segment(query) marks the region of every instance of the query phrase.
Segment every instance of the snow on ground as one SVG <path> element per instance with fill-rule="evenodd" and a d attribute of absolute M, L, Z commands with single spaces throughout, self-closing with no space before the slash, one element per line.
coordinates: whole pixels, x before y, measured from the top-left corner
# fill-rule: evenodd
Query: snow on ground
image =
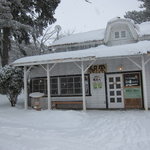
<path fill-rule="evenodd" d="M 65 150 L 150 150 L 150 112 L 140 111 L 142 110 L 114 111 L 99 111 L 97 110 L 84 112 L 82 111 L 65 110 L 41 111 L 29 110 L 25 111 L 23 108 L 23 99 L 19 100 L 16 108 L 11 108 L 9 102 L 5 96 L 0 96 L 0 150 Z"/>

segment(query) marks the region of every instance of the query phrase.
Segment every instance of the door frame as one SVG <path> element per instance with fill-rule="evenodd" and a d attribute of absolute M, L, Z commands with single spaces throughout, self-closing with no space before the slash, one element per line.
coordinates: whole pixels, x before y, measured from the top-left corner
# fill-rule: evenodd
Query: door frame
<path fill-rule="evenodd" d="M 107 89 L 108 91 L 107 84 L 107 75 L 112 74 L 122 74 L 122 75 L 126 73 L 140 73 L 141 87 L 142 101 L 142 108 L 144 108 L 144 103 L 143 88 L 143 82 L 142 78 L 143 74 L 142 76 L 142 71 L 140 70 L 136 70 L 134 71 L 128 71 L 114 72 L 106 72 L 104 73 L 105 83 L 105 87 L 106 101 L 106 109 L 112 109 L 110 108 L 109 107 L 108 98 L 108 94 Z"/>

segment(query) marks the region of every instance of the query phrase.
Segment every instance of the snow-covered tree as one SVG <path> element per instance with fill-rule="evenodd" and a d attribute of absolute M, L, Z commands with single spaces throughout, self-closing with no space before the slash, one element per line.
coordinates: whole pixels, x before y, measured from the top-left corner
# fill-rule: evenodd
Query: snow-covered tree
<path fill-rule="evenodd" d="M 135 11 L 129 11 L 125 13 L 127 14 L 123 17 L 128 18 L 129 18 L 135 21 L 135 23 L 141 23 L 146 21 L 150 21 L 150 0 L 137 0 L 143 3 L 140 5 L 140 8 L 143 10 L 139 11 L 137 11 L 133 10 Z"/>
<path fill-rule="evenodd" d="M 30 43 L 30 39 L 32 36 L 36 38 L 42 35 L 44 29 L 49 25 L 55 22 L 56 20 L 54 17 L 54 12 L 60 1 L 61 0 L 0 0 L 0 28 L 2 35 L 1 41 L 3 42 L 1 47 L 1 51 L 2 65 L 3 66 L 8 63 L 8 51 L 11 50 L 10 43 L 10 38 L 17 41 L 17 43 L 21 44 L 23 43 L 28 44 Z"/>
<path fill-rule="evenodd" d="M 1 94 L 5 94 L 8 98 L 10 102 L 12 107 L 14 107 L 17 102 L 17 98 L 19 94 L 20 94 L 23 87 L 23 72 L 21 68 L 13 67 L 6 65 L 6 66 L 0 69 L 0 92 Z"/>

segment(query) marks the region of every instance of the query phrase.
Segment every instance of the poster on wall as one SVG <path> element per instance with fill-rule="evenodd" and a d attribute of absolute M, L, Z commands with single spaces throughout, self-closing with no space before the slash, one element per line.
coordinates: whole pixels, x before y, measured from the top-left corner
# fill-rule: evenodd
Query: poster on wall
<path fill-rule="evenodd" d="M 101 78 L 103 77 L 96 75 L 98 76 L 94 76 L 93 79 L 92 84 L 94 89 L 97 89 L 102 88 L 102 79 Z"/>

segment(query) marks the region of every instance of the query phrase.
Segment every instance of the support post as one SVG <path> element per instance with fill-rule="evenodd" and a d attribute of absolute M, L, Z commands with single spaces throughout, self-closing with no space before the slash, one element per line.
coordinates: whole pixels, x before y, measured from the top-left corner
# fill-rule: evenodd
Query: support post
<path fill-rule="evenodd" d="M 48 108 L 50 111 L 51 107 L 51 100 L 50 87 L 50 67 L 48 63 L 47 65 L 47 87 L 48 101 Z"/>
<path fill-rule="evenodd" d="M 146 77 L 145 66 L 144 55 L 141 56 L 142 64 L 142 71 L 143 83 L 143 87 L 144 101 L 144 107 L 147 112 L 148 109 L 148 101 L 147 92 L 146 81 Z"/>
<path fill-rule="evenodd" d="M 82 90 L 83 104 L 83 110 L 86 111 L 86 106 L 85 93 L 85 85 L 84 72 L 84 68 L 83 61 L 82 60 L 81 65 L 82 79 Z"/>
<path fill-rule="evenodd" d="M 27 87 L 27 66 L 24 66 L 24 94 L 25 98 L 24 105 L 25 110 L 27 110 L 28 106 L 28 94 L 27 90 L 28 92 Z"/>

